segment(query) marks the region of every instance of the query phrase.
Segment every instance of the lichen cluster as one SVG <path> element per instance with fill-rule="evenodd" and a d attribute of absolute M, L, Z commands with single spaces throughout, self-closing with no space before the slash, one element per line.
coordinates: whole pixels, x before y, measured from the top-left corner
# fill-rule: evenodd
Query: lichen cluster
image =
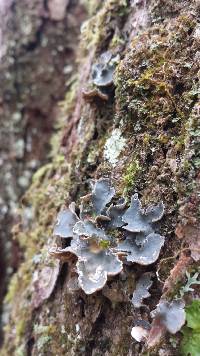
<path fill-rule="evenodd" d="M 116 205 L 112 204 L 108 206 L 114 198 L 115 190 L 110 184 L 109 179 L 103 178 L 96 181 L 92 182 L 92 193 L 81 198 L 81 203 L 78 210 L 76 208 L 75 203 L 71 203 L 68 208 L 59 212 L 54 230 L 54 234 L 63 238 L 70 242 L 66 248 L 54 247 L 50 249 L 50 254 L 58 258 L 68 261 L 74 255 L 77 261 L 76 266 L 79 284 L 86 294 L 91 294 L 103 288 L 109 276 L 113 276 L 119 274 L 123 268 L 123 263 L 136 263 L 142 265 L 148 265 L 154 263 L 157 259 L 164 242 L 164 237 L 155 232 L 156 228 L 156 222 L 162 218 L 164 211 L 164 206 L 162 202 L 157 205 L 150 206 L 144 211 L 136 193 L 132 197 L 130 206 L 127 210 L 127 205 L 124 198 L 120 199 Z M 113 238 L 113 230 L 117 231 Z"/>
<path fill-rule="evenodd" d="M 92 71 L 92 80 L 95 85 L 99 87 L 105 87 L 111 85 L 113 82 L 113 77 L 116 65 L 116 63 L 118 58 L 113 57 L 111 52 L 107 50 L 107 52 L 102 53 L 100 57 L 98 62 L 93 64 Z"/>
<path fill-rule="evenodd" d="M 107 283 L 102 292 L 87 296 L 82 291 L 72 293 L 70 272 L 74 273 L 74 262 L 81 258 L 71 253 L 60 252 L 60 258 L 65 261 L 72 257 L 72 265 L 63 265 L 52 296 L 42 304 L 38 310 L 31 314 L 30 286 L 32 285 L 31 277 L 34 270 L 45 269 L 43 260 L 36 265 L 34 254 L 41 250 L 43 255 L 49 245 L 47 239 L 50 234 L 56 212 L 62 204 L 67 204 L 84 194 L 88 178 L 103 176 L 112 176 L 118 194 L 125 194 L 129 198 L 134 192 L 139 191 L 144 205 L 164 199 L 166 207 L 166 215 L 162 222 L 162 231 L 167 240 L 162 255 L 163 263 L 158 266 L 159 277 L 163 282 L 166 278 L 171 281 L 166 297 L 169 303 L 174 298 L 184 279 L 186 266 L 180 254 L 177 261 L 178 252 L 188 239 L 192 240 L 189 247 L 196 246 L 197 240 L 191 230 L 186 229 L 179 240 L 174 234 L 180 208 L 183 215 L 185 208 L 183 204 L 187 203 L 192 220 L 198 213 L 198 205 L 191 193 L 197 191 L 195 182 L 198 163 L 198 83 L 196 79 L 199 68 L 198 61 L 197 11 L 195 2 L 156 0 L 144 6 L 150 21 L 147 25 L 141 25 L 138 34 L 134 33 L 135 13 L 141 15 L 142 2 L 121 0 L 107 0 L 98 3 L 92 0 L 86 0 L 93 16 L 82 26 L 82 54 L 78 57 L 83 59 L 80 68 L 85 68 L 83 64 L 95 52 L 90 65 L 90 79 L 83 83 L 81 74 L 80 80 L 72 78 L 64 104 L 65 112 L 63 123 L 70 126 L 76 102 L 80 107 L 80 97 L 77 93 L 77 88 L 84 86 L 82 107 L 79 115 L 82 131 L 78 133 L 79 140 L 74 144 L 72 157 L 64 153 L 70 139 L 60 123 L 54 141 L 52 155 L 54 163 L 46 168 L 44 176 L 37 178 L 26 196 L 27 205 L 34 205 L 35 215 L 34 220 L 27 230 L 17 232 L 17 239 L 25 251 L 25 260 L 12 280 L 8 294 L 12 309 L 7 331 L 3 355 L 22 354 L 22 349 L 29 352 L 34 339 L 35 343 L 31 354 L 46 353 L 69 355 L 76 354 L 141 355 L 141 345 L 136 344 L 130 337 L 131 326 L 144 327 L 147 338 L 150 326 L 145 321 L 140 319 L 140 323 L 135 319 L 145 317 L 147 308 L 134 306 L 135 298 L 142 304 L 147 295 L 151 292 L 151 297 L 146 303 L 151 310 L 162 296 L 162 284 L 154 280 L 154 287 L 148 292 L 150 281 L 142 285 L 144 278 L 143 271 L 153 270 L 155 266 L 139 266 L 126 260 L 130 253 L 123 251 L 123 257 L 116 249 L 120 243 L 125 243 L 127 231 L 122 227 L 112 228 L 103 227 L 105 234 L 111 237 L 112 245 L 107 239 L 100 239 L 100 247 L 104 250 L 113 248 L 113 252 L 123 264 L 123 272 Z M 157 337 L 157 345 L 162 348 L 152 350 L 151 354 L 187 354 L 199 349 L 199 325 L 188 325 L 184 332 L 181 352 L 179 348 L 181 335 L 176 335 L 163 342 Z M 104 88 L 91 84 L 93 70 L 101 54 L 110 49 L 114 55 L 119 54 L 120 60 L 115 72 L 114 84 Z M 105 155 L 108 140 L 118 127 L 126 143 L 114 166 Z M 30 329 L 36 323 L 55 326 L 46 333 L 39 335 Z M 63 163 L 55 164 L 62 138 Z M 73 238 L 61 238 L 63 247 L 72 244 Z M 48 336 L 53 338 L 42 348 L 41 338 Z M 187 297 L 186 302 L 197 295 L 197 287 Z M 102 221 L 96 221 L 95 228 L 102 229 Z M 113 202 L 123 208 L 124 201 L 118 203 L 113 196 Z M 81 222 L 80 212 L 76 207 L 76 214 Z M 94 210 L 87 216 L 94 220 Z M 80 333 L 76 331 L 76 324 L 80 325 Z M 94 91 L 87 91 L 90 83 Z M 91 237 L 80 237 L 87 242 Z M 194 311 L 197 319 L 199 306 Z M 58 253 L 60 249 L 54 247 L 54 252 Z M 52 265 L 52 261 L 48 256 L 48 264 Z M 68 271 L 63 282 L 63 273 Z M 114 214 L 112 208 L 107 215 Z M 192 249 L 192 256 L 198 252 Z M 163 311 L 162 303 L 158 313 Z M 158 323 L 152 331 L 158 330 Z M 129 299 L 133 292 L 132 304 Z M 190 312 L 186 305 L 186 315 Z M 92 246 L 94 253 L 97 244 Z M 179 221 L 183 221 L 182 214 Z"/>

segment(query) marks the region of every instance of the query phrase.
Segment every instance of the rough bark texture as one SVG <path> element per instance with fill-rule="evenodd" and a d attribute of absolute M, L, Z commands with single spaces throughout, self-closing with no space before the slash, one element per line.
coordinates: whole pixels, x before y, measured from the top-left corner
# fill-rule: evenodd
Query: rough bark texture
<path fill-rule="evenodd" d="M 13 1 L 1 0 L 0 5 L 0 120 L 1 125 L 0 132 L 0 149 L 1 155 L 0 164 L 1 168 L 0 177 L 0 266 L 1 272 L 0 276 L 1 282 L 0 301 L 5 293 L 7 281 L 16 270 L 22 258 L 17 240 L 11 239 L 11 227 L 19 221 L 18 209 L 21 205 L 20 199 L 31 182 L 32 175 L 41 165 L 48 162 L 49 158 L 48 154 L 50 150 L 50 140 L 52 133 L 57 130 L 55 119 L 59 111 L 59 103 L 64 97 L 71 79 L 71 74 L 77 66 L 75 60 L 78 39 L 80 32 L 80 25 L 87 15 L 84 7 L 80 5 L 78 1 L 74 1 L 64 7 L 60 6 L 62 13 L 62 18 L 54 20 L 54 15 L 59 13 L 54 0 L 49 8 L 48 2 L 42 1 Z M 28 223 L 32 213 L 30 205 L 24 211 Z"/>
<path fill-rule="evenodd" d="M 159 271 L 160 282 L 155 278 L 147 304 L 150 310 L 154 309 L 163 294 L 169 299 L 176 295 L 184 281 L 184 274 L 187 267 L 197 268 L 199 256 L 198 236 L 199 200 L 199 175 L 200 159 L 198 150 L 199 136 L 198 70 L 200 30 L 197 21 L 199 14 L 199 5 L 197 1 L 177 1 L 153 0 L 145 1 L 107 0 L 97 3 L 91 0 L 85 2 L 89 12 L 89 19 L 82 27 L 82 36 L 77 58 L 79 62 L 78 74 L 69 84 L 66 97 L 62 104 L 62 112 L 57 115 L 58 129 L 52 140 L 51 161 L 36 172 L 31 185 L 24 197 L 20 223 L 14 227 L 14 235 L 23 252 L 23 261 L 11 281 L 4 305 L 5 336 L 1 355 L 64 355 L 111 356 L 142 355 L 146 347 L 131 339 L 130 332 L 135 319 L 150 318 L 147 308 L 135 311 L 130 301 L 136 279 L 145 271 Z M 111 279 L 103 290 L 89 297 L 75 287 L 73 265 L 64 264 L 60 266 L 49 257 L 48 250 L 55 242 L 52 232 L 57 213 L 63 205 L 67 205 L 72 201 L 79 202 L 80 196 L 87 194 L 89 178 L 110 177 L 119 195 L 123 194 L 130 198 L 131 193 L 138 192 L 144 205 L 153 202 L 164 201 L 166 208 L 160 229 L 166 241 L 158 262 L 147 268 L 139 266 L 126 266 L 123 273 Z M 14 107 L 19 101 L 29 108 L 22 113 L 30 118 L 52 116 L 50 97 L 58 93 L 58 86 L 64 92 L 64 80 L 57 81 L 56 69 L 62 70 L 62 64 L 50 63 L 53 75 L 45 68 L 45 76 L 50 75 L 51 81 L 43 79 L 37 93 L 33 98 L 24 93 L 19 100 L 14 90 Z M 96 96 L 92 98 L 82 94 L 83 90 L 88 91 L 91 85 L 91 66 L 106 49 L 120 56 L 115 75 L 114 86 L 107 91 L 108 101 Z M 119 155 L 117 164 L 113 166 L 105 159 L 106 141 L 117 127 L 126 141 L 126 145 Z M 149 354 L 153 355 L 180 355 L 181 334 L 177 334 L 173 343 L 167 334 Z M 40 61 L 40 54 L 36 55 L 37 45 L 36 39 L 26 42 L 20 50 L 30 51 L 31 74 L 40 82 L 34 72 L 34 62 Z M 17 84 L 18 91 L 29 86 L 27 71 Z M 65 36 L 69 35 L 69 43 L 73 42 L 72 35 L 66 29 Z M 55 23 L 47 29 L 55 35 Z M 64 50 L 60 61 L 69 58 Z M 27 220 L 26 211 L 31 207 L 31 216 Z M 58 34 L 58 41 L 62 35 L 63 28 Z M 47 278 L 46 288 L 41 282 Z M 42 135 L 39 119 L 38 132 Z M 40 37 L 42 23 L 37 32 Z M 8 106 L 5 97 L 2 104 Z M 48 95 L 43 96 L 47 89 Z M 199 290 L 195 289 L 196 297 Z"/>

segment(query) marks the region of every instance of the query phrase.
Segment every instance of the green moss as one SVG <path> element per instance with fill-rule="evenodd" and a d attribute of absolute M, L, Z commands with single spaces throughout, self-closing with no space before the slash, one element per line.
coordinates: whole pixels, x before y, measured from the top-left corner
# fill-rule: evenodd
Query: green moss
<path fill-rule="evenodd" d="M 8 304 L 9 303 L 14 299 L 16 291 L 18 287 L 18 283 L 17 274 L 15 274 L 12 278 L 8 288 L 8 290 L 5 300 Z"/>
<path fill-rule="evenodd" d="M 109 247 L 110 243 L 110 242 L 105 240 L 101 240 L 99 243 L 99 246 L 103 248 L 103 249 L 107 249 Z"/>
<path fill-rule="evenodd" d="M 187 95 L 194 83 L 190 74 L 190 67 L 186 72 L 185 68 L 186 56 L 189 64 L 191 60 L 187 52 L 188 38 L 182 33 L 188 30 L 183 29 L 186 23 L 193 27 L 195 26 L 195 22 L 190 17 L 186 18 L 181 17 L 177 20 L 177 24 L 174 26 L 176 30 L 166 31 L 164 26 L 155 26 L 148 35 L 144 34 L 135 38 L 132 44 L 132 49 L 127 57 L 118 67 L 116 78 L 116 95 L 122 115 L 126 117 L 128 121 L 132 120 L 136 120 L 141 122 L 142 127 L 146 126 L 146 128 L 156 132 L 159 126 L 162 130 L 162 119 L 167 116 L 169 121 L 174 120 L 176 115 L 180 121 L 187 119 L 190 106 L 191 100 Z M 176 77 L 177 69 L 172 64 L 173 58 L 179 59 L 178 70 L 183 73 L 183 77 L 187 76 L 187 88 L 182 87 L 182 82 L 180 86 L 181 94 L 178 92 L 179 88 L 179 82 L 177 85 L 177 95 L 172 84 L 172 78 Z M 136 50 L 138 41 L 142 45 Z M 169 124 L 169 132 L 173 131 Z M 166 53 L 166 47 L 170 48 Z M 176 125 L 179 129 L 181 125 L 181 121 L 180 126 Z M 180 50 L 180 41 L 182 49 Z M 174 32 L 176 34 L 174 39 Z"/>
<path fill-rule="evenodd" d="M 186 306 L 186 315 L 187 325 L 188 327 L 193 329 L 198 330 L 200 331 L 200 300 L 194 300 L 190 305 Z"/>
<path fill-rule="evenodd" d="M 113 49 L 121 45 L 124 45 L 125 43 L 125 42 L 124 38 L 116 34 L 115 34 L 112 39 L 111 44 L 110 42 L 110 46 L 111 50 L 113 47 Z"/>
<path fill-rule="evenodd" d="M 108 38 L 111 33 L 118 27 L 119 28 L 121 27 L 122 19 L 127 16 L 129 11 L 127 5 L 127 0 L 107 0 L 101 3 L 101 8 L 96 15 L 91 18 L 82 25 L 82 41 L 83 47 L 88 49 L 92 48 L 96 48 L 97 53 L 105 49 L 106 45 L 108 42 Z M 113 48 L 113 42 L 111 46 Z M 118 42 L 115 44 L 118 45 Z"/>
<path fill-rule="evenodd" d="M 146 146 L 147 145 L 150 143 L 151 136 L 147 133 L 145 133 L 143 137 L 143 142 Z"/>
<path fill-rule="evenodd" d="M 86 8 L 88 12 L 89 15 L 91 16 L 95 14 L 99 8 L 100 8 L 101 4 L 95 1 L 91 0 L 81 0 L 81 4 L 82 2 L 83 4 Z"/>
<path fill-rule="evenodd" d="M 24 319 L 23 319 L 19 321 L 16 326 L 16 334 L 17 338 L 21 339 L 21 338 L 25 333 L 26 323 Z"/>
<path fill-rule="evenodd" d="M 163 144 L 167 144 L 170 140 L 170 136 L 169 138 L 166 134 L 162 134 L 160 135 L 159 135 L 157 139 L 158 141 L 159 142 Z"/>
<path fill-rule="evenodd" d="M 39 181 L 44 178 L 44 176 L 49 170 L 52 166 L 52 164 L 48 163 L 50 164 L 47 164 L 38 169 L 34 175 L 33 174 L 32 181 L 35 182 Z"/>
<path fill-rule="evenodd" d="M 52 340 L 55 333 L 55 328 L 53 325 L 49 325 L 35 324 L 34 327 L 33 331 L 35 335 L 36 339 L 36 343 L 38 351 L 40 351 L 46 347 L 51 341 Z"/>
<path fill-rule="evenodd" d="M 124 190 L 125 194 L 129 193 L 129 191 L 134 189 L 134 184 L 138 173 L 141 169 L 140 164 L 139 166 L 139 161 L 136 159 L 128 165 L 125 172 L 123 178 L 122 176 L 123 187 L 124 185 Z"/>

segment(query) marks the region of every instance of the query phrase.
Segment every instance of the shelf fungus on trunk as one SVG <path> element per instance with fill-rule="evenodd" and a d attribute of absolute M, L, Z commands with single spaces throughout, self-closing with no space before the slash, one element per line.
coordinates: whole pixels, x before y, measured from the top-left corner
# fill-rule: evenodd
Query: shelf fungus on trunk
<path fill-rule="evenodd" d="M 78 216 L 76 213 L 75 203 L 71 204 L 68 209 L 65 209 L 59 212 L 54 230 L 54 234 L 64 238 L 70 239 L 70 245 L 65 248 L 53 247 L 50 250 L 50 254 L 64 262 L 69 261 L 76 261 L 76 268 L 79 284 L 86 294 L 91 294 L 103 288 L 110 276 L 114 276 L 120 273 L 123 268 L 123 264 L 120 258 L 121 254 L 129 262 L 147 265 L 154 263 L 159 256 L 160 250 L 164 243 L 164 237 L 154 232 L 154 223 L 162 218 L 164 211 L 164 207 L 163 203 L 149 207 L 144 211 L 136 193 L 131 200 L 131 205 L 127 210 L 127 203 L 124 198 L 114 200 L 115 190 L 111 185 L 110 180 L 106 178 L 102 178 L 92 182 L 92 192 L 81 198 L 81 202 Z M 114 238 L 112 230 L 117 230 Z M 123 235 L 124 241 L 118 240 Z M 146 293 L 148 292 L 148 286 L 146 286 Z M 151 283 L 149 280 L 148 284 L 150 288 Z"/>

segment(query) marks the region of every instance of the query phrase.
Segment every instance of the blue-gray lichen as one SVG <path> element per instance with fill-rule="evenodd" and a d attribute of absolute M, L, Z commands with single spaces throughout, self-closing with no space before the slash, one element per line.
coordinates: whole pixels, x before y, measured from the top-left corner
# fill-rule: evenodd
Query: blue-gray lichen
<path fill-rule="evenodd" d="M 75 237 L 75 233 L 73 232 L 73 228 L 75 224 L 78 220 L 78 218 L 74 210 L 74 205 L 75 204 L 71 203 L 68 209 L 63 209 L 65 210 L 60 211 L 57 217 L 57 222 L 54 228 L 54 234 L 63 238 L 70 238 Z"/>
<path fill-rule="evenodd" d="M 164 237 L 154 232 L 154 223 L 163 217 L 164 209 L 163 203 L 149 207 L 145 210 L 143 210 L 137 194 L 132 197 L 130 206 L 127 210 L 127 205 L 125 199 L 120 199 L 115 206 L 112 202 L 116 190 L 111 186 L 109 179 L 103 178 L 92 182 L 92 193 L 81 198 L 81 204 L 79 208 L 79 214 L 76 214 L 75 203 L 70 204 L 69 208 L 63 210 L 58 214 L 57 223 L 54 229 L 54 234 L 64 238 L 70 239 L 70 245 L 65 248 L 56 247 L 52 247 L 50 251 L 51 255 L 65 261 L 76 260 L 76 268 L 80 287 L 84 290 L 86 294 L 91 294 L 98 290 L 102 289 L 106 283 L 109 276 L 113 276 L 119 274 L 123 269 L 122 256 L 129 262 L 147 265 L 154 263 L 159 256 L 160 250 L 164 243 Z M 119 236 L 110 236 L 111 230 L 116 230 L 124 240 L 119 242 Z"/>
<path fill-rule="evenodd" d="M 72 241 L 71 246 L 64 249 L 51 249 L 50 252 L 53 255 L 59 258 L 59 256 L 66 256 L 66 260 L 69 260 L 71 256 L 69 255 L 74 255 L 77 257 L 77 261 L 76 265 L 77 269 L 79 284 L 86 294 L 91 294 L 98 290 L 103 288 L 107 280 L 108 276 L 113 276 L 120 273 L 122 270 L 122 263 L 116 254 L 112 253 L 111 249 L 102 247 L 100 245 L 95 239 L 83 239 L 79 237 L 75 240 Z M 100 239 L 103 237 L 101 235 Z"/>
<path fill-rule="evenodd" d="M 150 331 L 147 340 L 147 344 L 146 342 L 148 348 L 152 348 L 156 346 L 160 341 L 167 331 L 173 334 L 177 333 L 181 329 L 185 322 L 185 312 L 184 308 L 185 304 L 184 304 L 183 300 L 179 299 L 173 300 L 170 302 L 164 299 L 161 299 L 155 310 L 150 313 L 153 318 Z"/>
<path fill-rule="evenodd" d="M 112 58 L 112 53 L 109 51 L 102 53 L 97 63 L 94 64 L 92 68 L 92 80 L 95 85 L 99 87 L 105 87 L 111 85 L 113 82 L 113 78 L 116 66 L 117 61 L 117 57 Z"/>
<path fill-rule="evenodd" d="M 131 233 L 127 234 L 127 235 L 126 239 L 118 244 L 117 250 L 125 252 L 127 254 L 126 258 L 128 262 L 137 263 L 143 265 L 149 265 L 153 263 L 158 259 L 160 252 L 161 249 L 164 244 L 164 237 L 160 235 L 153 232 L 145 236 L 144 234 L 135 234 Z M 140 242 L 141 239 L 141 244 Z"/>
<path fill-rule="evenodd" d="M 154 321 L 163 326 L 167 329 L 166 330 L 173 334 L 177 333 L 185 323 L 185 313 L 184 308 L 185 304 L 184 303 L 181 299 L 176 299 L 178 300 L 173 300 L 169 302 L 165 300 L 161 300 L 159 304 L 157 306 L 156 310 L 151 313 L 154 317 Z"/>
<path fill-rule="evenodd" d="M 128 224 L 123 228 L 129 231 L 137 233 L 141 232 L 145 233 L 152 232 L 152 223 L 157 221 L 161 219 L 163 215 L 164 211 L 164 206 L 162 202 L 156 206 L 152 206 L 148 207 L 145 212 L 141 207 L 141 204 L 139 199 L 138 198 L 138 194 L 134 194 L 131 199 L 131 204 L 129 208 L 126 212 L 123 217 L 123 221 Z"/>
<path fill-rule="evenodd" d="M 115 194 L 115 190 L 114 188 L 110 186 L 109 181 L 105 179 L 100 179 L 102 180 L 99 180 L 94 183 L 91 200 L 96 213 L 97 214 L 101 214 L 105 208 L 106 206 L 111 200 Z"/>
<path fill-rule="evenodd" d="M 153 319 L 151 326 L 144 320 L 140 320 L 140 323 L 132 328 L 131 334 L 134 339 L 139 342 L 146 341 L 147 348 L 152 348 L 159 343 L 160 339 L 164 336 L 167 331 L 171 333 L 171 334 L 175 334 L 181 329 L 185 322 L 185 313 L 184 306 L 185 306 L 184 302 L 180 299 L 173 300 L 170 302 L 166 300 L 161 299 L 155 310 L 150 313 Z"/>
<path fill-rule="evenodd" d="M 138 308 L 142 306 L 143 299 L 147 298 L 150 296 L 149 289 L 152 286 L 153 282 L 152 280 L 153 274 L 154 273 L 148 272 L 142 275 L 138 281 L 132 297 L 132 302 L 135 308 Z"/>

